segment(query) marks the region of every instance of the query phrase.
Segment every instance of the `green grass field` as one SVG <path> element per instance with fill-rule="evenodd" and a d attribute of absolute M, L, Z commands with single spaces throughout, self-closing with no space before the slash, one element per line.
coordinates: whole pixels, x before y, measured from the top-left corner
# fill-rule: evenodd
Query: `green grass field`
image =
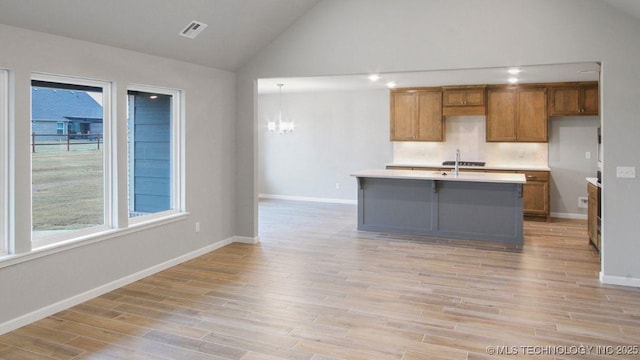
<path fill-rule="evenodd" d="M 96 145 L 74 145 L 71 151 L 66 151 L 66 144 L 62 146 L 36 146 L 36 152 L 32 154 L 32 161 L 33 227 L 34 231 L 60 230 L 69 230 L 78 229 L 104 224 L 103 175 L 103 154 L 102 149 L 98 150 Z"/>

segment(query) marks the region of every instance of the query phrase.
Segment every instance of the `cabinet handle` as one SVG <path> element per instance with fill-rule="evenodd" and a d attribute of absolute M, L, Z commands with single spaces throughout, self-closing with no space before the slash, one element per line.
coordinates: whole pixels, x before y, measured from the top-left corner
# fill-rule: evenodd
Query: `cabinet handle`
<path fill-rule="evenodd" d="M 529 175 L 525 177 L 528 179 L 534 179 L 535 177 L 536 176 Z"/>

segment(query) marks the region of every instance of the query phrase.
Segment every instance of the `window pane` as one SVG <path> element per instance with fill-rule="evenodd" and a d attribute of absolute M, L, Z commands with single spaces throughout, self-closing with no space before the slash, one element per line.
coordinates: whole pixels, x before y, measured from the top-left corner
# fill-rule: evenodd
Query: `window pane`
<path fill-rule="evenodd" d="M 32 159 L 32 223 L 34 240 L 62 233 L 105 224 L 103 149 L 103 99 L 102 88 L 40 81 L 32 81 L 32 95 L 31 123 L 32 131 L 31 141 Z"/>
<path fill-rule="evenodd" d="M 173 95 L 136 91 L 129 91 L 128 102 L 128 167 L 129 217 L 135 217 L 173 209 L 172 198 L 172 117 Z"/>

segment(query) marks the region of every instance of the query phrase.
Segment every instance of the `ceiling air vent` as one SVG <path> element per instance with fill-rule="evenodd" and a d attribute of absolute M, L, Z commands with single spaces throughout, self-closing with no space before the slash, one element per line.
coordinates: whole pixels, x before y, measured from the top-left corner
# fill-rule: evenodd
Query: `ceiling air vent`
<path fill-rule="evenodd" d="M 197 21 L 194 20 L 179 33 L 179 35 L 192 39 L 193 39 L 203 30 L 207 27 L 207 24 Z"/>

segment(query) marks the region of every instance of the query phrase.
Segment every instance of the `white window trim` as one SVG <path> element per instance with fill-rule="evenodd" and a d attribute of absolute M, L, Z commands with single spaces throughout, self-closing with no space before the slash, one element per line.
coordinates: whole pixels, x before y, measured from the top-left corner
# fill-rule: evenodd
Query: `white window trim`
<path fill-rule="evenodd" d="M 9 193 L 8 188 L 9 181 L 8 176 L 8 168 L 9 160 L 8 155 L 9 151 L 8 142 L 9 144 L 8 131 L 9 107 L 9 75 L 8 70 L 0 69 L 0 159 L 0 254 L 5 254 L 9 252 L 8 233 L 8 207 L 9 201 L 8 197 Z"/>
<path fill-rule="evenodd" d="M 184 190 L 183 184 L 184 184 L 184 114 L 183 106 L 184 100 L 184 92 L 177 89 L 166 88 L 144 85 L 132 84 L 127 87 L 127 91 L 138 91 L 148 93 L 154 93 L 172 96 L 171 143 L 171 209 L 156 213 L 129 218 L 128 219 L 130 225 L 145 223 L 150 221 L 162 219 L 167 217 L 186 212 Z M 127 218 L 129 213 L 129 205 L 127 200 Z M 129 158 L 129 150 L 127 146 L 127 158 Z"/>
<path fill-rule="evenodd" d="M 49 245 L 45 245 L 32 249 L 28 252 L 16 254 L 10 254 L 0 255 L 0 269 L 40 258 L 96 243 L 147 230 L 158 226 L 165 225 L 184 220 L 188 218 L 189 213 L 181 213 L 176 215 L 166 216 L 161 220 L 144 222 L 124 229 L 112 229 L 102 232 L 92 234 L 87 236 L 77 237 Z"/>
<path fill-rule="evenodd" d="M 31 80 L 72 84 L 102 88 L 103 101 L 103 183 L 104 225 L 101 225 L 40 238 L 35 238 L 32 229 L 31 236 L 32 248 L 39 248 L 53 245 L 89 235 L 101 233 L 111 229 L 113 226 L 114 213 L 115 209 L 114 202 L 115 202 L 113 189 L 115 180 L 113 165 L 115 156 L 112 143 L 113 139 L 111 135 L 113 130 L 112 111 L 112 90 L 113 84 L 107 81 L 95 80 L 75 77 L 36 73 L 32 73 Z M 32 214 L 32 201 L 29 202 L 30 214 Z"/>

